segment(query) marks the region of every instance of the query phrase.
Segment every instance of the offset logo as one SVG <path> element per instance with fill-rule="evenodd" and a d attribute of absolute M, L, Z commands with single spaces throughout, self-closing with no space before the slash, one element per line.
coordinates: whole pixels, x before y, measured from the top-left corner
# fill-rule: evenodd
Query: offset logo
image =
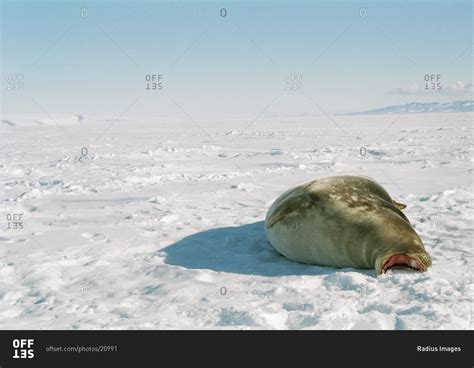
<path fill-rule="evenodd" d="M 299 90 L 303 89 L 303 75 L 299 74 L 290 74 L 285 77 L 286 82 L 286 86 L 285 89 L 288 90 Z"/>
<path fill-rule="evenodd" d="M 8 229 L 23 229 L 23 213 L 10 213 L 6 215 L 8 227 L 6 228 Z"/>
<path fill-rule="evenodd" d="M 441 74 L 426 74 L 424 77 L 425 85 L 424 89 L 433 91 L 442 89 L 441 80 Z"/>
<path fill-rule="evenodd" d="M 148 90 L 162 90 L 163 88 L 163 75 L 159 74 L 146 74 L 145 77 L 146 85 L 145 89 Z"/>
<path fill-rule="evenodd" d="M 14 351 L 13 358 L 18 359 L 30 359 L 34 358 L 34 351 L 33 347 L 34 343 L 34 339 L 14 339 L 13 341 L 13 345 Z"/>
<path fill-rule="evenodd" d="M 24 88 L 24 75 L 22 74 L 7 74 L 6 77 L 7 84 L 6 89 L 9 90 L 23 90 Z"/>

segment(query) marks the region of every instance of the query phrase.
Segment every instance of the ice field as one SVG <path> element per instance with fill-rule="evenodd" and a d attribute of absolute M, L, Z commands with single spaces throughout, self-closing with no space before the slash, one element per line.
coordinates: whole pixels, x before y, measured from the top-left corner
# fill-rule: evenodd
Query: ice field
<path fill-rule="evenodd" d="M 0 231 L 0 329 L 365 329 L 472 329 L 472 264 L 473 250 L 472 113 L 398 114 L 292 118 L 261 118 L 257 121 L 124 120 L 97 120 L 75 115 L 3 115 L 0 127 L 1 226 Z M 291 263 L 273 250 L 265 238 L 262 221 L 273 200 L 290 187 L 319 177 L 344 174 L 368 175 L 383 185 L 395 199 L 407 204 L 406 212 L 433 259 L 433 266 L 426 274 L 394 269 L 377 278 L 373 270 L 338 269 Z"/>

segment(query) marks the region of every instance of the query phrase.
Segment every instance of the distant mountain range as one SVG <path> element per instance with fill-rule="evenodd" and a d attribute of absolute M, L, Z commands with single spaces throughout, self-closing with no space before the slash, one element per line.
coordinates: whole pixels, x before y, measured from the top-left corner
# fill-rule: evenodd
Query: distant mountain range
<path fill-rule="evenodd" d="M 474 101 L 470 100 L 465 100 L 463 101 L 458 101 L 442 103 L 438 102 L 426 103 L 411 103 L 400 105 L 389 106 L 377 109 L 359 112 L 354 112 L 345 115 L 362 115 L 385 114 L 408 114 L 427 113 L 450 112 L 474 112 Z"/>

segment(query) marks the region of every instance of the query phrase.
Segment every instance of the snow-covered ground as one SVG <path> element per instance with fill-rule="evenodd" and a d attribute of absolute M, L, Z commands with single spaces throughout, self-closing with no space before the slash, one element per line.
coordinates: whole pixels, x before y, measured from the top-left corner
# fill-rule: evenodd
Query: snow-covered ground
<path fill-rule="evenodd" d="M 472 329 L 472 266 L 473 248 L 472 113 L 440 113 L 436 114 L 351 116 L 269 119 L 218 122 L 163 120 L 100 121 L 77 115 L 39 116 L 3 115 L 0 130 L 1 229 L 0 234 L 0 328 L 5 329 L 194 329 L 198 328 L 269 329 Z M 262 221 L 272 201 L 287 188 L 315 178 L 340 174 L 367 175 L 377 180 L 398 200 L 409 205 L 405 211 L 419 233 L 434 261 L 428 273 L 394 270 L 377 279 L 373 270 L 338 269 L 303 265 L 288 261 L 273 250 L 265 239 Z"/>

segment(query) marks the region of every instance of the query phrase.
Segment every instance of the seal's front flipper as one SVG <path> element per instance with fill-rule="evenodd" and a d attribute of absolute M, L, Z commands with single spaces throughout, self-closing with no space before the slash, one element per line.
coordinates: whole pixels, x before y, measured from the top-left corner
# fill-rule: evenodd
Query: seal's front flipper
<path fill-rule="evenodd" d="M 400 203 L 394 200 L 393 201 L 394 205 L 400 210 L 402 210 L 406 208 L 407 206 L 407 205 Z"/>

